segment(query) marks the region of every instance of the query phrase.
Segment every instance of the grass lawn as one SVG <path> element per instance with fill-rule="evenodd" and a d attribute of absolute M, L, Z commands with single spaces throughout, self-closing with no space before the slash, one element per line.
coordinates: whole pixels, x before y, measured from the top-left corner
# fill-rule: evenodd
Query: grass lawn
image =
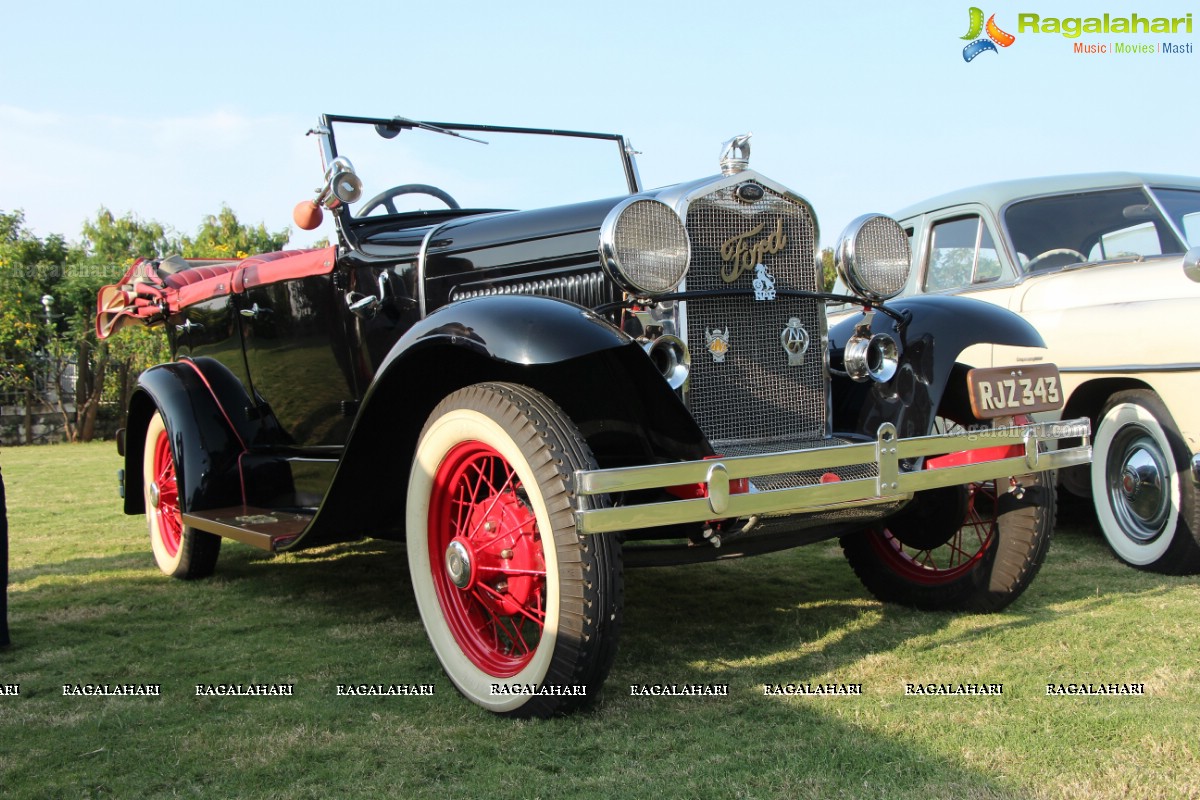
<path fill-rule="evenodd" d="M 4 449 L 0 455 L 9 502 L 12 647 L 0 652 L 0 685 L 19 684 L 19 696 L 0 696 L 0 795 L 5 798 L 180 797 L 377 798 L 631 797 L 944 798 L 1200 798 L 1199 580 L 1145 574 L 1118 564 L 1087 525 L 1060 528 L 1046 564 L 1028 592 L 1005 613 L 989 616 L 928 614 L 882 605 L 866 595 L 833 542 L 733 563 L 627 572 L 626 624 L 617 663 L 594 710 L 560 720 L 523 722 L 494 718 L 461 699 L 439 669 L 416 613 L 402 547 L 371 541 L 276 557 L 226 541 L 214 579 L 190 583 L 165 579 L 154 566 L 143 519 L 122 516 L 114 479 L 119 460 L 111 443 Z M 812 682 L 862 683 L 861 697 L 767 697 L 763 685 Z M 295 686 L 293 697 L 196 697 L 199 683 L 287 683 Z M 1046 683 L 1145 683 L 1145 696 L 1047 697 Z M 160 683 L 161 697 L 67 697 L 64 683 Z M 1001 697 L 904 696 L 904 683 L 1003 683 Z M 728 697 L 633 697 L 630 684 L 681 683 L 729 684 Z M 432 697 L 338 697 L 338 683 L 435 684 Z"/>

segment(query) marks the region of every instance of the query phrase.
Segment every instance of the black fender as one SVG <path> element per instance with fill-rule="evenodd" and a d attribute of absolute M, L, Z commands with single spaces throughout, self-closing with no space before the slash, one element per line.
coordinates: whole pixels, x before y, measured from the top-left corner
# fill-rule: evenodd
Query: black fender
<path fill-rule="evenodd" d="M 391 539 L 401 535 L 407 479 L 419 434 L 433 408 L 447 395 L 465 386 L 488 381 L 509 381 L 534 388 L 556 401 L 581 430 L 602 467 L 711 455 L 706 441 L 687 410 L 637 342 L 602 317 L 578 305 L 553 298 L 526 296 L 496 296 L 471 299 L 442 307 L 415 325 L 392 348 L 365 394 L 330 489 L 301 547 L 369 535 Z"/>
<path fill-rule="evenodd" d="M 965 402 L 965 367 L 957 361 L 964 350 L 979 343 L 1044 348 L 1045 344 L 1037 330 L 1020 316 L 999 306 L 964 297 L 939 295 L 905 298 L 886 303 L 888 308 L 910 319 L 901 327 L 892 317 L 877 311 L 872 320 L 871 333 L 888 333 L 898 340 L 901 366 L 891 381 L 857 383 L 835 373 L 833 381 L 833 405 L 834 427 L 836 432 L 861 434 L 873 438 L 880 424 L 891 421 L 901 437 L 927 435 L 944 400 L 957 406 Z M 836 324 L 829 332 L 831 366 L 836 370 L 843 366 L 844 348 L 863 316 L 856 314 Z"/>
<path fill-rule="evenodd" d="M 192 511 L 243 504 L 238 460 L 258 434 L 260 426 L 247 418 L 246 410 L 254 407 L 243 385 L 226 367 L 211 358 L 198 358 L 157 365 L 143 372 L 130 402 L 125 443 L 125 513 L 132 514 L 144 513 L 143 470 L 145 436 L 149 422 L 156 410 L 161 413 L 172 445 L 182 511 Z"/>

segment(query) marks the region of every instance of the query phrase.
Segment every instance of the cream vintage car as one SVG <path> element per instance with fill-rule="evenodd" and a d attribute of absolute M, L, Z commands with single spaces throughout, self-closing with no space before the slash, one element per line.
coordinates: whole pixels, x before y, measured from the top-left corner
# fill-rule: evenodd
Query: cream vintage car
<path fill-rule="evenodd" d="M 1139 568 L 1176 574 L 1200 572 L 1200 346 L 1196 339 L 1200 300 L 1200 178 L 1150 174 L 1108 173 L 1008 181 L 957 191 L 910 206 L 895 214 L 913 244 L 913 267 L 902 296 L 958 294 L 1006 307 L 1035 325 L 1048 346 L 1040 357 L 1059 366 L 1066 402 L 1059 414 L 1066 418 L 1091 417 L 1094 433 L 1093 464 L 1061 471 L 1059 484 L 1072 494 L 1091 498 L 1101 530 L 1117 558 Z M 1029 362 L 1032 356 L 1001 345 L 978 345 L 960 359 L 977 367 Z"/>

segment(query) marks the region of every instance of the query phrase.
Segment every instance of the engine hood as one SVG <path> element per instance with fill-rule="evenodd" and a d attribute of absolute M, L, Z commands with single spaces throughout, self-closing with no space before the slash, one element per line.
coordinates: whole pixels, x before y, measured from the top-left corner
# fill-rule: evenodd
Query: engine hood
<path fill-rule="evenodd" d="M 426 279 L 433 280 L 455 277 L 468 282 L 493 272 L 501 277 L 515 267 L 527 272 L 531 266 L 542 265 L 549 269 L 598 262 L 599 228 L 609 211 L 624 198 L 618 197 L 597 201 L 537 210 L 495 213 L 451 221 L 433 230 L 426 246 Z"/>

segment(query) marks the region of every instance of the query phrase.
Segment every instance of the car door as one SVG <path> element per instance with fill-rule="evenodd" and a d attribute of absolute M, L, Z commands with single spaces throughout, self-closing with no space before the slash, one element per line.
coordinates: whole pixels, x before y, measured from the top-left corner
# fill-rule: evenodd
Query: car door
<path fill-rule="evenodd" d="M 345 311 L 341 293 L 335 289 L 332 274 L 302 276 L 245 289 L 237 298 L 250 382 L 260 415 L 271 415 L 277 423 L 282 447 L 339 449 L 345 443 L 360 396 L 346 333 Z"/>

